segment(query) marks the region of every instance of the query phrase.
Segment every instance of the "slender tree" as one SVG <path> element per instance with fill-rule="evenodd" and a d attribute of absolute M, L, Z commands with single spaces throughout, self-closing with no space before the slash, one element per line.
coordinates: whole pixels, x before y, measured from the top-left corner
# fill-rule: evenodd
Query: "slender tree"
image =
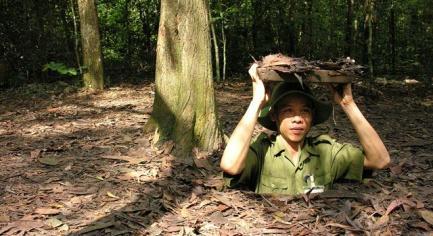
<path fill-rule="evenodd" d="M 94 90 L 98 90 L 103 89 L 104 84 L 103 77 L 103 68 L 101 48 L 100 39 L 99 29 L 99 25 L 96 8 L 94 0 L 78 0 L 78 4 L 80 20 L 81 39 L 82 43 L 83 59 L 83 66 L 86 68 L 83 72 L 83 78 L 85 87 Z"/>
<path fill-rule="evenodd" d="M 209 151 L 217 149 L 222 141 L 222 137 L 217 120 L 212 77 L 211 50 L 209 26 L 209 5 L 207 0 L 181 0 L 177 1 L 167 0 L 162 0 L 158 37 L 157 50 L 155 98 L 151 118 L 145 129 L 155 129 L 155 141 L 162 142 L 172 139 L 176 144 L 175 153 L 181 157 L 186 157 L 190 152 L 193 146 Z"/>
<path fill-rule="evenodd" d="M 369 70 L 369 76 L 372 77 L 374 72 L 373 63 L 373 48 L 372 50 L 373 44 L 373 16 L 374 4 L 374 0 L 365 0 L 365 12 L 366 10 L 365 19 L 365 25 L 367 29 L 367 57 L 368 64 Z"/>
<path fill-rule="evenodd" d="M 222 78 L 223 82 L 226 78 L 226 74 L 227 60 L 227 40 L 225 32 L 224 19 L 221 12 L 222 21 L 221 24 L 221 32 L 222 38 L 223 50 L 222 55 L 223 53 L 223 63 L 222 74 Z"/>
<path fill-rule="evenodd" d="M 346 48 L 345 52 L 346 56 L 352 56 L 353 35 L 353 8 L 354 0 L 347 0 L 347 6 L 346 25 L 346 32 L 345 36 L 346 42 Z"/>
<path fill-rule="evenodd" d="M 395 64 L 396 64 L 396 29 L 395 23 L 396 25 L 395 18 L 395 9 L 393 0 L 391 0 L 390 14 L 389 19 L 389 42 L 391 54 L 391 70 L 392 74 L 395 74 L 396 70 Z"/>
<path fill-rule="evenodd" d="M 220 81 L 221 80 L 220 69 L 219 50 L 219 48 L 218 41 L 216 33 L 215 26 L 216 23 L 214 19 L 212 19 L 212 15 L 211 14 L 209 15 L 210 19 L 210 25 L 212 37 L 213 46 L 214 50 L 215 68 L 215 77 L 216 81 Z"/>

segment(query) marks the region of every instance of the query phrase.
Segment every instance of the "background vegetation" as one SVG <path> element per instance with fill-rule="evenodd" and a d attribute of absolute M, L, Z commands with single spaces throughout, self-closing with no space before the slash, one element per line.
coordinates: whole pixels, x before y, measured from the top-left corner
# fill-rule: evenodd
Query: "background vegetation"
<path fill-rule="evenodd" d="M 218 48 L 218 55 L 220 72 L 224 71 L 223 62 L 226 61 L 226 78 L 231 79 L 240 74 L 244 74 L 252 56 L 257 59 L 269 53 L 281 52 L 289 55 L 323 60 L 350 55 L 363 65 L 370 65 L 375 76 L 394 77 L 398 79 L 408 76 L 431 83 L 433 58 L 433 0 L 410 0 L 406 1 L 388 0 L 367 0 L 363 1 L 345 0 L 266 0 L 211 0 L 211 9 L 214 43 Z M 81 49 L 77 3 L 73 0 L 69 1 L 39 0 L 24 0 L 20 1 L 0 0 L 0 87 L 5 88 L 35 82 L 49 82 L 74 77 L 79 81 L 78 77 L 70 73 L 63 74 L 55 70 L 43 70 L 49 62 L 61 63 L 68 68 L 74 68 L 79 72 Z M 159 16 L 159 0 L 98 0 L 97 5 L 106 83 L 121 82 L 138 82 L 144 80 L 153 80 L 154 74 Z M 221 79 L 221 75 L 214 78 Z"/>

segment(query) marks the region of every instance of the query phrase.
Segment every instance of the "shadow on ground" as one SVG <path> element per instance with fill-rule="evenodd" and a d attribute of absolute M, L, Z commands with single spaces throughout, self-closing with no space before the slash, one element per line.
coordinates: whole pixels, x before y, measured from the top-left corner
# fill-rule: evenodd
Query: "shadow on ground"
<path fill-rule="evenodd" d="M 432 175 L 432 125 L 428 118 L 432 111 L 427 102 L 433 100 L 431 95 L 417 93 L 405 88 L 389 88 L 380 100 L 372 101 L 358 94 L 359 105 L 384 139 L 391 153 L 394 163 L 389 170 L 376 173 L 363 184 L 338 184 L 335 191 L 323 196 L 314 196 L 310 199 L 285 197 L 275 198 L 234 190 L 221 192 L 222 181 L 217 166 L 220 154 L 199 154 L 208 157 L 209 164 L 197 169 L 192 162 L 181 162 L 171 155 L 172 146 L 168 144 L 159 150 L 152 148 L 151 137 L 142 135 L 142 128 L 150 114 L 153 96 L 151 83 L 132 87 L 115 87 L 98 94 L 87 94 L 83 92 L 50 96 L 18 98 L 19 94 L 1 94 L 0 135 L 0 234 L 9 235 L 23 234 L 32 235 L 220 235 L 294 234 L 301 235 L 328 233 L 334 234 L 351 233 L 382 233 L 399 234 L 431 231 L 431 226 L 423 220 L 421 211 L 432 209 L 433 190 L 431 181 Z M 227 133 L 231 132 L 248 104 L 250 97 L 249 85 L 242 83 L 230 83 L 218 88 L 217 96 L 223 128 Z M 331 120 L 318 130 L 326 130 L 343 141 L 356 141 L 356 136 L 341 111 L 336 107 L 335 118 L 336 124 Z"/>

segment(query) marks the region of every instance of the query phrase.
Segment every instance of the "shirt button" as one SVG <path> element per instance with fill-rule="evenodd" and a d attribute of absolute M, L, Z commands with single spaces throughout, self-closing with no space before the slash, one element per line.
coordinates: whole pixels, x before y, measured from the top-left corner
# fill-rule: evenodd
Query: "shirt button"
<path fill-rule="evenodd" d="M 276 187 L 275 184 L 271 184 L 271 187 L 274 188 Z"/>

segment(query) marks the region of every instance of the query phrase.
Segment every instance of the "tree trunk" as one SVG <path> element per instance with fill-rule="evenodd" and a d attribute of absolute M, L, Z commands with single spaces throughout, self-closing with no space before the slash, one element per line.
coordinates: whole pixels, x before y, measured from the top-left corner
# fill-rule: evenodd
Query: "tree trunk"
<path fill-rule="evenodd" d="M 59 6 L 59 11 L 61 11 L 61 12 L 58 17 L 59 18 L 61 18 L 62 22 L 63 29 L 64 33 L 65 49 L 67 49 L 67 53 L 68 57 L 72 56 L 74 51 L 74 42 L 73 38 L 67 18 L 69 17 L 68 14 L 69 7 L 67 1 L 60 3 Z"/>
<path fill-rule="evenodd" d="M 225 30 L 225 17 L 223 11 L 224 13 L 225 9 L 221 3 L 221 0 L 218 0 L 217 3 L 218 7 L 219 15 L 221 22 L 220 27 L 221 25 L 221 32 L 222 50 L 223 63 L 222 74 L 222 80 L 225 81 L 226 77 L 227 56 L 226 52 L 227 46 L 227 42 Z"/>
<path fill-rule="evenodd" d="M 226 51 L 227 47 L 227 41 L 225 33 L 224 25 L 224 21 L 223 19 L 221 26 L 222 37 L 223 51 L 223 63 L 222 76 L 222 80 L 225 81 L 226 77 L 226 73 L 227 59 L 227 55 Z"/>
<path fill-rule="evenodd" d="M 74 37 L 73 35 L 74 41 L 74 52 L 77 65 L 80 74 L 82 74 L 82 68 L 79 53 L 79 40 L 77 22 L 75 13 L 74 0 L 70 0 L 71 8 L 71 13 L 73 22 L 74 30 Z"/>
<path fill-rule="evenodd" d="M 312 41 L 313 25 L 312 17 L 313 9 L 313 0 L 308 0 L 303 2 L 303 3 L 305 7 L 305 16 L 303 20 L 302 21 L 301 32 L 301 36 L 299 37 L 299 41 L 302 42 L 303 53 L 307 58 L 311 58 L 311 53 L 313 50 L 313 43 L 312 45 L 313 39 Z M 303 38 L 302 36 L 303 33 Z"/>
<path fill-rule="evenodd" d="M 346 56 L 352 57 L 352 53 L 353 37 L 353 8 L 354 0 L 347 0 L 347 7 L 346 26 L 346 53 L 345 51 Z"/>
<path fill-rule="evenodd" d="M 103 77 L 103 69 L 101 48 L 100 39 L 99 29 L 99 25 L 96 8 L 94 0 L 78 0 L 78 4 L 80 20 L 80 25 L 82 45 L 83 59 L 83 65 L 85 68 L 83 75 L 84 85 L 87 89 L 98 90 L 103 89 L 104 84 Z"/>
<path fill-rule="evenodd" d="M 181 0 L 177 1 L 167 0 L 162 0 L 157 47 L 155 98 L 151 118 L 146 126 L 146 130 L 155 129 L 155 141 L 160 144 L 165 141 L 172 140 L 176 143 L 175 154 L 180 157 L 186 157 L 191 152 L 193 145 L 208 151 L 216 150 L 222 141 L 222 137 L 217 119 L 212 77 L 211 48 L 210 42 L 208 4 L 208 0 Z"/>

